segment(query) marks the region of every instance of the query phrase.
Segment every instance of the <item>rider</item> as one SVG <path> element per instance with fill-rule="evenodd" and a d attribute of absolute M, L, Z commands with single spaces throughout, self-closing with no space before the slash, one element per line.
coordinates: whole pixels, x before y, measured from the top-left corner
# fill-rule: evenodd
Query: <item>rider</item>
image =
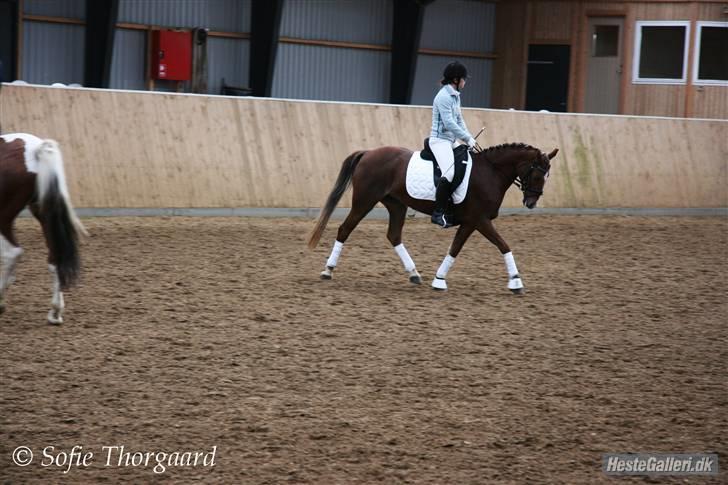
<path fill-rule="evenodd" d="M 452 191 L 451 183 L 454 175 L 454 156 L 453 149 L 456 144 L 456 138 L 465 141 L 471 149 L 477 143 L 468 130 L 462 115 L 460 105 L 460 91 L 465 85 L 467 77 L 467 69 L 462 63 L 455 61 L 450 63 L 445 67 L 441 81 L 442 87 L 434 99 L 433 106 L 432 127 L 429 142 L 430 148 L 440 168 L 442 175 L 437 188 L 435 206 L 431 219 L 432 222 L 445 228 L 453 226 L 452 221 L 447 221 L 445 217 L 445 210 Z"/>

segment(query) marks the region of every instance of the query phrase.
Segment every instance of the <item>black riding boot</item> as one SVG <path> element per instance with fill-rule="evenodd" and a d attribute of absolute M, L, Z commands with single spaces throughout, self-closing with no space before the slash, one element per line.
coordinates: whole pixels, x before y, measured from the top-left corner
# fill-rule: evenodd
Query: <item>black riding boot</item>
<path fill-rule="evenodd" d="M 431 218 L 431 222 L 444 228 L 453 227 L 452 221 L 447 220 L 445 213 L 451 193 L 451 184 L 446 177 L 441 177 L 436 190 L 436 196 L 435 207 Z"/>

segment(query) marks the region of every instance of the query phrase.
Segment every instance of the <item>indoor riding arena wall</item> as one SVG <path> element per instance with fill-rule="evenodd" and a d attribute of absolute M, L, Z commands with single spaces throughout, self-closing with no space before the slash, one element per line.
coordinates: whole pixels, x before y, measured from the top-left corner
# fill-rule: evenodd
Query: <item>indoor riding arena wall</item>
<path fill-rule="evenodd" d="M 84 208 L 129 208 L 320 207 L 331 188 L 345 157 L 352 151 L 390 145 L 419 149 L 431 123 L 431 107 L 400 106 L 265 99 L 15 85 L 4 85 L 0 94 L 2 132 L 27 132 L 60 141 L 75 205 Z M 728 121 L 690 119 L 519 112 L 483 109 L 464 109 L 465 118 L 472 132 L 487 128 L 478 141 L 484 146 L 508 142 L 525 142 L 546 151 L 560 148 L 540 206 L 556 208 L 704 208 L 728 206 L 726 185 L 728 152 Z M 520 193 L 510 190 L 503 207 L 520 207 Z M 351 197 L 345 196 L 340 206 L 347 207 Z"/>
<path fill-rule="evenodd" d="M 298 217 L 82 217 L 90 236 L 79 241 L 82 266 L 79 284 L 65 292 L 64 325 L 45 325 L 52 294 L 43 230 L 33 217 L 18 218 L 14 227 L 24 252 L 0 319 L 0 483 L 90 483 L 513 484 L 615 484 L 602 470 L 603 454 L 633 452 L 704 452 L 720 454 L 723 475 L 696 477 L 700 484 L 725 484 L 728 426 L 725 367 L 728 357 L 728 238 L 726 152 L 728 122 L 468 110 L 464 113 L 473 132 L 487 126 L 482 144 L 523 141 L 547 150 L 560 147 L 542 202 L 549 207 L 699 207 L 659 217 L 596 210 L 513 213 L 497 220 L 497 230 L 511 247 L 527 294 L 511 295 L 503 256 L 484 236 L 475 232 L 459 254 L 442 293 L 429 288 L 456 232 L 435 227 L 427 217 L 407 218 L 402 239 L 425 283 L 413 286 L 387 236 L 389 222 L 373 217 L 360 223 L 347 241 L 332 281 L 320 278 L 341 222 L 330 221 L 316 249 L 305 249 L 314 220 Z M 324 202 L 345 156 L 353 150 L 387 144 L 419 147 L 430 125 L 430 108 L 307 102 L 5 85 L 0 93 L 2 132 L 26 131 L 61 141 L 75 206 L 97 208 L 84 213 L 124 213 L 102 208 L 239 207 L 318 207 Z M 107 462 L 104 447 L 124 446 L 128 455 L 216 452 L 215 466 L 169 466 L 160 474 L 150 465 Z M 32 464 L 11 461 L 24 447 L 36 454 Z M 70 454 L 79 450 L 95 456 L 81 465 Z M 518 189 L 510 189 L 508 206 L 520 205 Z M 47 448 L 64 463 L 48 467 Z M 257 210 L 256 216 L 297 211 Z M 670 484 L 691 477 L 666 477 Z"/>

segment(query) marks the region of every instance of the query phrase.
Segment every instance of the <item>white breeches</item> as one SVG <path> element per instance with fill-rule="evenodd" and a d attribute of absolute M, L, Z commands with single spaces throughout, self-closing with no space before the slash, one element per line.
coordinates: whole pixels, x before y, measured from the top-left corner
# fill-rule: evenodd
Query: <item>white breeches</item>
<path fill-rule="evenodd" d="M 453 147 L 458 144 L 445 139 L 437 138 L 430 138 L 429 143 L 430 148 L 439 166 L 443 176 L 445 176 L 449 182 L 452 182 L 454 175 L 454 158 Z"/>

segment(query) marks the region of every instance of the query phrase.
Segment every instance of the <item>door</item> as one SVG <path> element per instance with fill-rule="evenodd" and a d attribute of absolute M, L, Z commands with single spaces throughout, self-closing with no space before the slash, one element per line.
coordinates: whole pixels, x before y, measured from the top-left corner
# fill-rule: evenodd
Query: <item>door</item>
<path fill-rule="evenodd" d="M 565 112 L 567 108 L 567 101 L 569 76 L 570 46 L 566 45 L 529 45 L 529 53 L 527 74 L 526 103 L 525 109 L 534 111 L 545 110 L 556 112 Z"/>
<path fill-rule="evenodd" d="M 584 110 L 589 113 L 600 113 L 615 114 L 619 113 L 620 85 L 622 70 L 622 36 L 624 20 L 620 17 L 589 17 L 588 21 L 589 43 Z"/>

